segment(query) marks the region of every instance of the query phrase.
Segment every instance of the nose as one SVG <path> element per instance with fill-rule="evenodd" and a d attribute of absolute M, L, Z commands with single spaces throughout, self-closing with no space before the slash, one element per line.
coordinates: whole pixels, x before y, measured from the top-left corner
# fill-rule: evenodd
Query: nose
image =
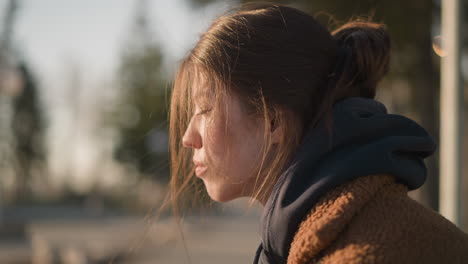
<path fill-rule="evenodd" d="M 198 149 L 202 147 L 201 138 L 200 134 L 197 130 L 193 124 L 192 120 L 191 120 L 183 136 L 182 141 L 182 145 L 187 148 L 196 148 Z"/>

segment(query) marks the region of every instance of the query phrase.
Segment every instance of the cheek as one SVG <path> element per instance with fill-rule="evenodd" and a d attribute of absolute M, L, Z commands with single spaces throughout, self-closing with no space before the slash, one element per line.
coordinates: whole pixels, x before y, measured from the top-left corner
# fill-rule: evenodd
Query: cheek
<path fill-rule="evenodd" d="M 261 139 L 257 136 L 250 133 L 249 134 L 245 134 L 240 137 L 237 145 L 235 146 L 236 152 L 235 162 L 232 167 L 240 169 L 238 177 L 243 178 L 250 178 L 256 176 L 257 169 L 261 161 L 262 148 L 261 143 Z"/>
<path fill-rule="evenodd" d="M 205 128 L 204 141 L 204 146 L 206 150 L 209 159 L 214 161 L 219 162 L 223 159 L 227 150 L 227 135 L 225 135 L 224 130 L 221 126 L 211 123 L 207 123 Z"/>
<path fill-rule="evenodd" d="M 209 168 L 208 178 L 212 179 L 220 179 L 225 177 L 227 173 L 226 167 L 227 168 L 226 164 L 232 159 L 227 155 L 228 151 L 228 142 L 226 139 L 224 128 L 219 125 L 212 123 L 207 122 L 207 124 L 204 130 L 203 139 L 203 150 L 201 150 L 205 152 L 205 160 Z"/>
<path fill-rule="evenodd" d="M 229 178 L 229 182 L 236 183 L 247 183 L 251 182 L 253 177 L 256 177 L 261 158 L 262 151 L 261 146 L 262 138 L 261 136 L 250 131 L 246 128 L 238 128 L 232 132 L 232 143 L 229 147 L 229 156 L 226 156 L 226 162 L 223 163 L 226 171 L 223 175 Z"/>
<path fill-rule="evenodd" d="M 227 184 L 240 184 L 250 182 L 252 178 L 256 176 L 257 169 L 261 161 L 261 143 L 263 139 L 263 134 L 256 132 L 254 133 L 252 129 L 246 126 L 242 126 L 244 120 L 234 120 L 238 122 L 231 123 L 226 131 L 223 123 L 207 122 L 204 137 L 204 145 L 208 161 L 211 166 L 210 172 L 211 180 L 222 181 Z"/>

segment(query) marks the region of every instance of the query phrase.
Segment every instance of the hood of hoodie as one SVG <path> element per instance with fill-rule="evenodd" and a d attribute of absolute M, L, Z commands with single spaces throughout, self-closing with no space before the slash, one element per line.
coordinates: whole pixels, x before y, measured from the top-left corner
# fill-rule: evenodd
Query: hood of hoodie
<path fill-rule="evenodd" d="M 412 120 L 400 115 L 388 114 L 384 105 L 376 100 L 364 98 L 354 97 L 345 99 L 335 104 L 333 108 L 331 133 L 328 132 L 323 122 L 308 131 L 290 164 L 278 179 L 265 206 L 260 225 L 261 230 L 262 242 L 257 251 L 254 263 L 286 263 L 291 242 L 300 223 L 321 196 L 335 187 L 350 180 L 363 176 L 382 173 L 395 175 L 397 181 L 406 185 L 411 190 L 418 188 L 423 184 L 426 178 L 426 168 L 423 159 L 429 156 L 435 151 L 436 145 L 433 139 L 422 127 Z"/>

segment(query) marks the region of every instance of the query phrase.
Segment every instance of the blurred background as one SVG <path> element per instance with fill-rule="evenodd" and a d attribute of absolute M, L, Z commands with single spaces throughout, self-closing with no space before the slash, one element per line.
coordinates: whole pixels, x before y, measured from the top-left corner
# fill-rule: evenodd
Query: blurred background
<path fill-rule="evenodd" d="M 255 206 L 248 210 L 245 199 L 188 212 L 180 226 L 165 212 L 156 221 L 153 217 L 154 209 L 159 207 L 165 194 L 168 180 L 168 152 L 167 115 L 172 79 L 179 62 L 196 42 L 199 34 L 206 30 L 213 18 L 243 1 L 225 0 L 80 0 L 0 0 L 0 263 L 190 263 L 244 263 L 251 262 L 260 239 L 257 229 L 261 208 Z M 299 0 L 276 2 L 293 5 L 314 15 L 331 29 L 356 15 L 371 16 L 377 21 L 386 23 L 393 39 L 391 72 L 381 84 L 378 99 L 384 102 L 391 112 L 408 116 L 423 125 L 439 141 L 440 59 L 445 52 L 440 31 L 441 2 L 436 0 L 375 1 Z M 438 152 L 426 162 L 430 172 L 426 184 L 410 196 L 438 211 Z M 468 20 L 466 15 L 462 23 L 462 66 L 463 86 L 466 91 L 468 75 Z M 468 228 L 468 165 L 464 162 L 461 197 L 462 225 Z M 466 139 L 462 149 L 468 150 Z M 468 14 L 468 4 L 464 11 Z"/>

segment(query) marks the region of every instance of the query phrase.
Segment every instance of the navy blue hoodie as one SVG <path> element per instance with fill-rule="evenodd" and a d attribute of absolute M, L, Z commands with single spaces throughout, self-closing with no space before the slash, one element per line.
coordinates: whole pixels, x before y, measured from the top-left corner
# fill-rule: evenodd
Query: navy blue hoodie
<path fill-rule="evenodd" d="M 376 100 L 357 97 L 344 99 L 333 106 L 332 130 L 329 134 L 323 121 L 307 132 L 299 148 L 287 169 L 280 176 L 265 206 L 260 225 L 262 241 L 256 252 L 254 263 L 286 263 L 290 246 L 297 228 L 303 219 L 322 195 L 339 185 L 361 176 L 384 173 L 394 175 L 398 182 L 405 184 L 411 190 L 418 188 L 424 183 L 426 176 L 426 169 L 423 159 L 429 156 L 435 151 L 436 145 L 433 139 L 423 128 L 413 121 L 400 115 L 388 114 L 384 105 Z"/>

